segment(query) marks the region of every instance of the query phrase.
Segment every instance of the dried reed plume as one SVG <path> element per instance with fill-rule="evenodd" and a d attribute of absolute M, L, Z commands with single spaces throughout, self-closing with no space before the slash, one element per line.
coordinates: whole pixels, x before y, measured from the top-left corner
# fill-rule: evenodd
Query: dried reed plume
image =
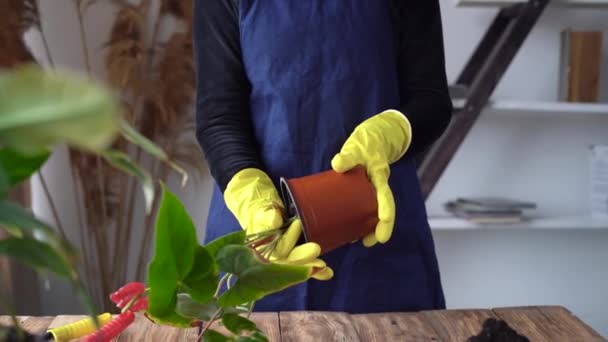
<path fill-rule="evenodd" d="M 108 72 L 108 82 L 113 86 L 119 89 L 129 90 L 136 95 L 140 93 L 142 82 L 141 78 L 145 57 L 144 29 L 149 5 L 149 1 L 144 1 L 138 5 L 132 5 L 125 1 L 117 1 L 121 8 L 115 19 L 107 46 L 109 50 L 105 60 L 106 68 Z"/>
<path fill-rule="evenodd" d="M 36 0 L 2 0 L 0 3 L 0 51 L 3 51 L 0 55 L 0 68 L 10 68 L 22 63 L 33 62 L 34 58 L 29 50 L 23 40 L 23 34 L 32 27 L 40 27 L 40 18 Z"/>
<path fill-rule="evenodd" d="M 193 0 L 161 0 L 160 15 L 170 15 L 174 16 L 179 19 L 184 21 L 188 24 L 192 22 L 193 16 Z"/>

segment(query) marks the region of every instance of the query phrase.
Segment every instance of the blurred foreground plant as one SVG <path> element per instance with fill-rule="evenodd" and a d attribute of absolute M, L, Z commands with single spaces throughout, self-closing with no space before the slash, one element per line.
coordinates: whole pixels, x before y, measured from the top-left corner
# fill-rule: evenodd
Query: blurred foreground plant
<path fill-rule="evenodd" d="M 96 310 L 76 270 L 81 257 L 63 232 L 58 233 L 49 225 L 36 217 L 32 212 L 7 199 L 7 195 L 11 189 L 27 179 L 42 167 L 50 155 L 53 147 L 63 144 L 88 154 L 100 156 L 119 169 L 136 177 L 140 180 L 146 199 L 148 212 L 153 201 L 154 187 L 151 177 L 125 154 L 111 149 L 112 142 L 119 137 L 125 138 L 182 173 L 186 181 L 186 174 L 167 158 L 166 154 L 123 121 L 118 103 L 109 90 L 91 80 L 72 73 L 48 71 L 30 64 L 10 71 L 0 71 L 0 228 L 8 232 L 8 238 L 0 240 L 0 256 L 8 256 L 39 271 L 49 271 L 69 281 L 91 316 L 96 315 Z M 8 312 L 13 312 L 6 301 L 2 301 Z"/>

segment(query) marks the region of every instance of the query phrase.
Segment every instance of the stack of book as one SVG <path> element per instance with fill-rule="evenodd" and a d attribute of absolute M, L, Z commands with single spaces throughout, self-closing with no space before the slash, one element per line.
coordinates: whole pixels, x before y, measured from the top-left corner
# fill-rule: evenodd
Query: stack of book
<path fill-rule="evenodd" d="M 526 211 L 536 209 L 536 204 L 531 202 L 521 201 L 507 198 L 493 197 L 472 197 L 470 198 L 458 198 L 445 204 L 445 210 L 457 217 L 465 219 L 475 223 L 484 224 L 503 224 L 518 223 L 523 221 L 527 218 Z"/>

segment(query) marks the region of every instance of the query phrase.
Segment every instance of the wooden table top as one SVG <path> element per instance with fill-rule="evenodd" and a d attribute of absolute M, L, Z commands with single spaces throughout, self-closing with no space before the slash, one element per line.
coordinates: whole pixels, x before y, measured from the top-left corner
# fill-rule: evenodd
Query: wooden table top
<path fill-rule="evenodd" d="M 392 313 L 352 315 L 332 312 L 302 312 L 254 313 L 251 317 L 266 334 L 270 341 L 383 341 L 464 341 L 480 332 L 484 321 L 489 318 L 503 319 L 512 328 L 532 341 L 544 341 L 548 342 L 563 341 L 608 341 L 565 308 L 558 306 L 507 307 L 505 308 L 428 311 L 413 313 Z M 196 341 L 198 336 L 198 328 L 180 329 L 154 324 L 139 314 L 134 323 L 122 334 L 118 337 L 117 341 Z M 43 333 L 48 328 L 59 326 L 81 319 L 86 316 L 62 315 L 51 317 L 19 316 L 20 322 L 25 329 L 34 333 Z M 9 317 L 0 317 L 0 324 L 9 324 Z"/>

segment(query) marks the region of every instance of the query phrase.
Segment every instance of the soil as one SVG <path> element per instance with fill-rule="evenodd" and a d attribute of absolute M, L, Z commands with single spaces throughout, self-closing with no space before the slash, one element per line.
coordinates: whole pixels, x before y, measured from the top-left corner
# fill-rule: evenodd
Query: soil
<path fill-rule="evenodd" d="M 531 342 L 528 338 L 520 334 L 510 327 L 505 321 L 490 318 L 483 322 L 482 329 L 479 334 L 471 337 L 466 342 Z"/>

